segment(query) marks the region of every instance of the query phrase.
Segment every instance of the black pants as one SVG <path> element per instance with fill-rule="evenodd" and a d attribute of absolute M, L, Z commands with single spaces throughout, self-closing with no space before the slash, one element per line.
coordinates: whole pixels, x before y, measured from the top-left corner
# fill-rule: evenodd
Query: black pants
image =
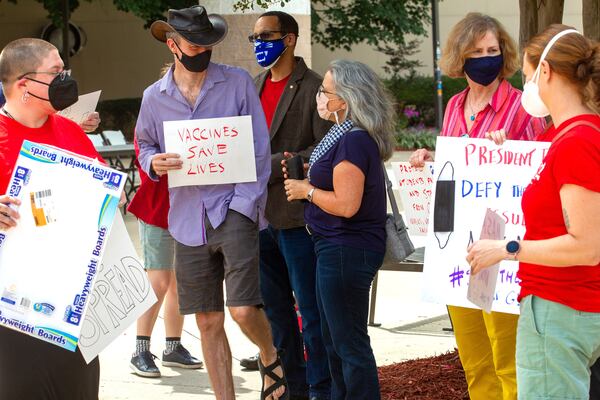
<path fill-rule="evenodd" d="M 51 344 L 4 327 L 0 327 L 0 400 L 98 400 L 99 380 L 100 368 L 98 358 L 94 359 L 90 364 L 86 364 L 79 350 L 72 352 Z"/>
<path fill-rule="evenodd" d="M 591 375 L 590 396 L 590 400 L 600 400 L 600 359 L 591 367 Z"/>

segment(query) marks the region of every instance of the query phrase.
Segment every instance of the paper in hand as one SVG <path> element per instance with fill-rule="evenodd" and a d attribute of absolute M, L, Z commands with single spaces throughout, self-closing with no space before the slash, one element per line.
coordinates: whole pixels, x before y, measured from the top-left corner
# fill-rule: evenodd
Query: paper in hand
<path fill-rule="evenodd" d="M 88 115 L 94 112 L 97 106 L 101 92 L 100 90 L 79 96 L 79 98 L 77 102 L 71 106 L 59 112 L 58 114 L 64 117 L 68 118 L 72 120 L 78 124 L 80 124 L 86 119 Z"/>
<path fill-rule="evenodd" d="M 467 299 L 490 314 L 495 296 L 496 286 L 499 268 L 499 264 L 497 264 L 482 270 L 475 275 L 470 274 L 468 291 L 467 295 Z M 481 232 L 480 239 L 485 239 L 500 240 L 504 238 L 506 224 L 503 218 L 488 208 L 486 212 Z"/>

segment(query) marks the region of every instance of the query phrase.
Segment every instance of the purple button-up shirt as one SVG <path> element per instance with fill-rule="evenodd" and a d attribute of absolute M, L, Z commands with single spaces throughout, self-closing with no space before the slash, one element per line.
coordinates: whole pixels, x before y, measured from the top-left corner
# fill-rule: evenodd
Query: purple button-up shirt
<path fill-rule="evenodd" d="M 165 153 L 163 121 L 185 120 L 252 115 L 257 182 L 244 183 L 177 187 L 169 189 L 170 206 L 169 215 L 169 231 L 178 242 L 190 246 L 199 246 L 207 243 L 204 215 L 206 215 L 215 230 L 225 219 L 228 209 L 232 209 L 259 223 L 261 229 L 266 226 L 264 216 L 267 194 L 267 185 L 271 170 L 271 160 L 269 135 L 263 110 L 252 79 L 246 71 L 240 68 L 220 64 L 210 63 L 201 91 L 194 106 L 190 106 L 179 90 L 174 81 L 172 67 L 163 78 L 145 89 L 136 126 L 136 134 L 139 147 L 139 161 L 142 168 L 152 179 L 157 180 L 157 175 L 149 173 L 153 154 Z"/>

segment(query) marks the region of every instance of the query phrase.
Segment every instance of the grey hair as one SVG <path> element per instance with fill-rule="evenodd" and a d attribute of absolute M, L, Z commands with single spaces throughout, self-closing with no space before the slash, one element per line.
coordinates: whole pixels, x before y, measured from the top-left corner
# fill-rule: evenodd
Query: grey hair
<path fill-rule="evenodd" d="M 366 130 L 375 141 L 378 147 L 381 159 L 386 160 L 392 156 L 394 147 L 395 113 L 394 104 L 388 92 L 379 78 L 371 68 L 361 62 L 345 60 L 335 60 L 330 63 L 328 70 L 331 72 L 337 95 L 347 103 L 348 119 L 353 121 L 355 125 Z"/>
<path fill-rule="evenodd" d="M 172 39 L 177 42 L 179 43 L 181 37 L 179 33 L 175 31 L 169 31 L 165 33 L 166 40 L 167 39 Z"/>

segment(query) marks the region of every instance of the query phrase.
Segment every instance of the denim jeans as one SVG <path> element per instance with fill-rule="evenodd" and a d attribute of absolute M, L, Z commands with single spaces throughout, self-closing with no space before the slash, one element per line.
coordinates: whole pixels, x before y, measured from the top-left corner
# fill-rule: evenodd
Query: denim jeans
<path fill-rule="evenodd" d="M 357 248 L 335 244 L 319 236 L 314 237 L 317 259 L 317 295 L 324 341 L 327 352 L 332 379 L 331 392 L 331 400 L 380 400 L 380 395 L 377 368 L 367 329 L 367 324 L 370 286 L 375 275 L 382 263 L 384 254 Z"/>
<path fill-rule="evenodd" d="M 591 371 L 590 394 L 590 400 L 600 400 L 600 359 L 592 366 Z"/>
<path fill-rule="evenodd" d="M 309 395 L 325 400 L 329 399 L 331 381 L 326 353 L 321 334 L 321 325 L 316 296 L 316 258 L 313 243 L 305 228 L 277 229 L 270 226 L 260 232 L 260 286 L 266 313 L 271 325 L 275 347 L 283 351 L 282 360 L 291 394 L 298 395 Z M 302 319 L 302 335 L 299 330 L 298 321 L 294 306 L 297 301 Z M 304 344 L 307 352 L 307 363 L 304 357 Z"/>

